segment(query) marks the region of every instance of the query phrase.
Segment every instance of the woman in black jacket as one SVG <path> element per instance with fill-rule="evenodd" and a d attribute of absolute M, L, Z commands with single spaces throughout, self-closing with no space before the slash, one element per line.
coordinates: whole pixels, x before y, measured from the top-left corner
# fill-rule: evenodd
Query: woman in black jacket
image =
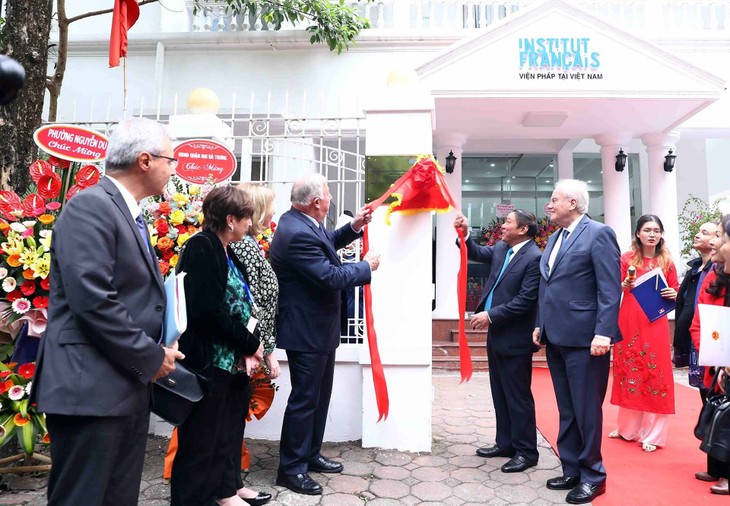
<path fill-rule="evenodd" d="M 229 242 L 241 240 L 250 226 L 253 209 L 252 201 L 240 189 L 233 187 L 214 188 L 205 199 L 202 208 L 204 219 L 203 230 L 187 241 L 177 267 L 177 272 L 186 272 L 185 285 L 188 319 L 188 328 L 179 340 L 179 348 L 185 355 L 184 364 L 198 374 L 206 393 L 185 422 L 178 429 L 178 450 L 173 465 L 171 484 L 171 506 L 177 506 L 228 505 L 263 504 L 271 498 L 270 494 L 260 494 L 255 498 L 244 499 L 238 496 L 237 479 L 240 475 L 240 461 L 244 419 L 249 403 L 249 373 L 255 369 L 263 358 L 263 348 L 257 336 L 256 319 L 251 317 L 254 303 L 244 269 L 229 247 Z"/>

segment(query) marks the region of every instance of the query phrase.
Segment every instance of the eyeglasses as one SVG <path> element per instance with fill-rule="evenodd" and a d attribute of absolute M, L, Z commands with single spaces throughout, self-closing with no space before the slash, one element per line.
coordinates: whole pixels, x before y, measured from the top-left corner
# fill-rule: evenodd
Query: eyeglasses
<path fill-rule="evenodd" d="M 177 166 L 179 161 L 175 158 L 162 155 L 159 155 L 150 153 L 150 156 L 157 158 L 162 158 L 168 160 L 168 161 L 174 170 Z"/>

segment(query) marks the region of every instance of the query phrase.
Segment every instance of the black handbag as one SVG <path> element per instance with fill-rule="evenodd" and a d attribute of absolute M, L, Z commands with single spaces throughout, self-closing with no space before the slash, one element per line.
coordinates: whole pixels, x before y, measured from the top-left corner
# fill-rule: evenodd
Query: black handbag
<path fill-rule="evenodd" d="M 726 398 L 724 402 L 716 408 L 709 430 L 699 448 L 711 457 L 722 462 L 730 462 L 730 399 Z"/>
<path fill-rule="evenodd" d="M 153 383 L 152 396 L 152 412 L 174 426 L 178 426 L 183 423 L 198 401 L 202 398 L 204 393 L 197 375 L 177 361 L 175 370 L 167 376 Z"/>
<path fill-rule="evenodd" d="M 710 431 L 714 416 L 717 410 L 727 399 L 726 393 L 715 393 L 715 388 L 717 384 L 719 373 L 721 369 L 718 367 L 709 388 L 709 393 L 705 403 L 701 411 L 696 425 L 694 430 L 694 434 L 697 439 L 703 441 Z M 727 377 L 725 381 L 727 386 Z"/>

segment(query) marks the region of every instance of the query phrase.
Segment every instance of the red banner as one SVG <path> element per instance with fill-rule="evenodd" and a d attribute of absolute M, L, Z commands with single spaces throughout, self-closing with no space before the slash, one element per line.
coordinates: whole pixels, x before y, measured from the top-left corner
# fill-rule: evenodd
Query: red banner
<path fill-rule="evenodd" d="M 94 162 L 104 160 L 108 144 L 108 139 L 100 133 L 89 129 L 72 125 L 55 124 L 44 126 L 35 131 L 34 136 L 35 143 L 43 150 L 60 159 L 78 162 Z"/>
<path fill-rule="evenodd" d="M 457 205 L 450 193 L 443 172 L 436 161 L 430 155 L 418 158 L 415 164 L 402 176 L 379 198 L 368 204 L 371 210 L 375 209 L 392 195 L 396 197 L 396 201 L 390 205 L 386 215 L 386 223 L 391 212 L 415 213 L 427 211 L 446 212 Z M 364 291 L 365 316 L 371 360 L 376 401 L 380 415 L 378 421 L 387 418 L 389 405 L 387 386 L 377 344 L 377 339 L 372 312 L 370 286 L 366 285 Z M 460 370 L 462 382 L 470 379 L 472 375 L 471 355 L 465 333 L 464 317 L 466 304 L 467 264 L 467 253 L 465 239 L 461 230 L 457 228 L 457 234 L 460 240 L 460 267 L 458 275 L 457 293 L 459 312 L 459 338 Z M 367 226 L 364 226 L 364 253 L 368 248 Z"/>
<path fill-rule="evenodd" d="M 179 161 L 176 171 L 179 178 L 192 183 L 205 184 L 210 178 L 216 184 L 232 177 L 237 167 L 237 160 L 229 148 L 219 142 L 202 139 L 194 139 L 183 142 L 174 148 L 174 155 Z"/>

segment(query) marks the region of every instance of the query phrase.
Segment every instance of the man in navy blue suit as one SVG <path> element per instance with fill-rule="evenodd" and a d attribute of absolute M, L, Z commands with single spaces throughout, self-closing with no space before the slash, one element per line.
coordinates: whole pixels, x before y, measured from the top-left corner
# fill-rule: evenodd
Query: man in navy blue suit
<path fill-rule="evenodd" d="M 351 222 L 332 232 L 326 231 L 322 224 L 329 210 L 331 197 L 326 178 L 318 174 L 308 174 L 294 183 L 291 195 L 292 208 L 281 216 L 270 250 L 271 263 L 278 279 L 280 290 L 277 324 L 277 348 L 286 349 L 292 387 L 284 417 L 280 445 L 280 462 L 276 483 L 298 493 L 310 495 L 322 494 L 322 486 L 307 475 L 308 471 L 335 473 L 343 471 L 343 464 L 323 457 L 320 453 L 332 389 L 336 350 L 340 342 L 341 292 L 348 288 L 370 283 L 371 273 L 379 267 L 379 256 L 368 252 L 361 262 L 342 264 L 337 251 L 362 235 L 362 227 L 371 221 L 371 211 L 363 206 Z"/>
<path fill-rule="evenodd" d="M 550 237 L 540 264 L 541 276 L 537 324 L 532 337 L 536 344 L 546 343 L 546 353 L 560 414 L 560 424 L 557 444 L 563 470 L 563 476 L 547 480 L 548 489 L 570 490 L 565 500 L 572 504 L 588 503 L 606 491 L 606 474 L 601 455 L 602 421 L 602 405 L 606 394 L 610 362 L 610 346 L 622 339 L 617 325 L 621 294 L 620 252 L 613 229 L 592 220 L 587 215 L 589 197 L 586 184 L 578 180 L 561 180 L 556 184 L 548 208 L 551 220 L 562 227 Z"/>
<path fill-rule="evenodd" d="M 490 265 L 490 273 L 475 313 L 471 318 L 471 328 L 488 331 L 487 348 L 490 384 L 496 415 L 496 445 L 477 449 L 476 454 L 483 457 L 511 457 L 501 468 L 504 473 L 521 472 L 535 466 L 538 460 L 534 399 L 531 390 L 532 368 L 532 355 L 539 347 L 532 342 L 533 323 L 535 319 L 540 278 L 539 264 L 541 253 L 534 239 L 537 233 L 537 221 L 534 214 L 521 210 L 515 210 L 508 215 L 502 227 L 502 238 L 493 246 L 480 246 L 467 239 L 468 258 Z M 468 236 L 468 220 L 460 213 L 453 224 Z"/>

